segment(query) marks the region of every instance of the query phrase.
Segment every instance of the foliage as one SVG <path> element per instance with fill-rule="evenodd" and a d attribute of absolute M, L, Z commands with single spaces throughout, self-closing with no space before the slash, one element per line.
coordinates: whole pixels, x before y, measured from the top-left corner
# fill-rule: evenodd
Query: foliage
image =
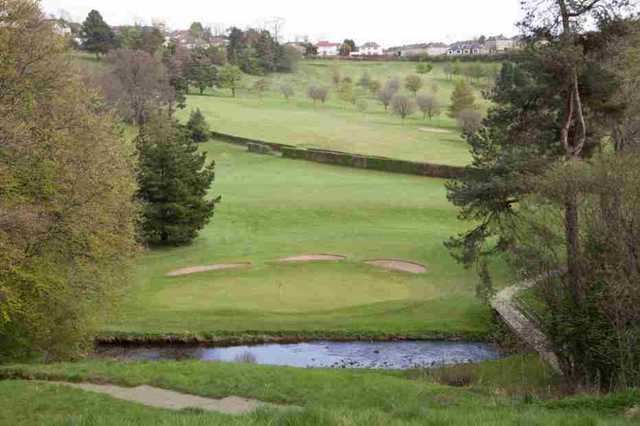
<path fill-rule="evenodd" d="M 429 74 L 433 69 L 433 65 L 432 65 L 428 63 L 421 62 L 416 65 L 416 73 L 421 74 Z"/>
<path fill-rule="evenodd" d="M 198 152 L 198 147 L 185 131 L 180 128 L 175 120 L 166 113 L 157 111 L 150 115 L 149 119 L 141 128 L 136 143 L 139 165 L 138 180 L 139 188 L 138 197 L 143 204 L 142 234 L 146 242 L 151 244 L 178 245 L 190 243 L 210 220 L 213 215 L 215 207 L 220 198 L 213 200 L 206 200 L 207 193 L 214 179 L 214 171 L 215 163 L 206 164 L 206 154 Z"/>
<path fill-rule="evenodd" d="M 107 102 L 120 113 L 123 119 L 130 123 L 141 125 L 146 121 L 149 111 L 156 107 L 165 106 L 173 103 L 175 99 L 175 93 L 170 84 L 166 69 L 160 60 L 146 52 L 123 49 L 118 49 L 109 53 L 106 59 L 111 68 L 102 76 L 101 85 Z"/>
<path fill-rule="evenodd" d="M 415 110 L 415 102 L 404 95 L 397 94 L 392 97 L 391 103 L 392 111 L 396 114 L 400 116 L 404 120 L 408 116 L 413 114 Z"/>
<path fill-rule="evenodd" d="M 229 63 L 240 68 L 243 72 L 255 75 L 264 75 L 271 72 L 293 72 L 301 56 L 293 47 L 280 44 L 268 30 L 259 30 L 250 28 L 245 31 L 233 26 L 229 31 L 228 38 L 229 42 L 227 46 L 227 58 Z"/>
<path fill-rule="evenodd" d="M 264 94 L 265 91 L 269 90 L 270 86 L 270 82 L 268 80 L 264 79 L 259 79 L 254 82 L 253 88 L 256 92 L 258 95 L 258 97 L 262 98 Z"/>
<path fill-rule="evenodd" d="M 155 27 L 135 25 L 133 26 L 123 26 L 119 28 L 117 38 L 117 43 L 120 48 L 135 50 L 142 50 L 152 55 L 159 51 L 165 42 L 165 37 L 161 30 Z"/>
<path fill-rule="evenodd" d="M 421 78 L 420 76 L 413 74 L 415 75 L 410 75 L 406 77 L 405 82 L 405 86 L 407 90 L 414 94 L 414 96 L 417 95 L 418 91 L 422 88 L 424 83 Z"/>
<path fill-rule="evenodd" d="M 348 103 L 355 104 L 356 99 L 353 93 L 353 84 L 349 81 L 345 79 L 340 84 L 338 88 L 338 94 L 341 100 Z"/>
<path fill-rule="evenodd" d="M 456 83 L 453 93 L 451 96 L 451 103 L 449 107 L 449 116 L 456 119 L 462 111 L 469 110 L 474 110 L 476 107 L 476 103 L 475 96 L 472 89 L 465 81 L 461 80 Z"/>
<path fill-rule="evenodd" d="M 517 264 L 528 268 L 534 273 L 562 270 L 565 264 L 563 210 L 568 198 L 578 199 L 580 223 L 579 233 L 581 250 L 577 260 L 581 273 L 580 288 L 576 290 L 565 273 L 550 277 L 542 283 L 537 294 L 544 308 L 530 309 L 550 337 L 565 373 L 572 383 L 597 387 L 603 390 L 640 385 L 640 313 L 637 308 L 640 298 L 640 266 L 637 252 L 640 245 L 640 232 L 635 223 L 640 214 L 640 156 L 636 152 L 600 155 L 589 163 L 574 161 L 558 165 L 550 170 L 536 182 L 535 194 L 525 200 L 519 222 Z"/>
<path fill-rule="evenodd" d="M 236 91 L 239 85 L 242 80 L 242 72 L 240 68 L 234 65 L 229 64 L 220 68 L 218 76 L 218 83 L 219 87 L 224 88 L 231 89 L 232 97 L 236 97 Z"/>
<path fill-rule="evenodd" d="M 90 348 L 95 331 L 112 309 L 128 281 L 131 261 L 136 255 L 135 229 L 138 208 L 134 202 L 135 184 L 134 166 L 128 145 L 122 140 L 111 115 L 105 111 L 97 94 L 83 85 L 73 66 L 65 60 L 65 42 L 55 32 L 34 1 L 0 2 L 0 78 L 2 89 L 0 100 L 0 257 L 0 362 L 8 358 L 38 356 L 45 361 L 77 357 Z"/>
<path fill-rule="evenodd" d="M 196 86 L 198 89 L 201 96 L 207 88 L 211 88 L 216 84 L 218 77 L 218 72 L 216 67 L 205 58 L 200 56 L 192 55 L 186 69 L 185 76 L 189 84 Z"/>
<path fill-rule="evenodd" d="M 190 137 L 193 142 L 199 143 L 206 142 L 210 137 L 210 129 L 208 124 L 204 116 L 199 108 L 191 111 L 189 119 L 186 125 L 186 128 Z"/>
<path fill-rule="evenodd" d="M 345 39 L 343 43 L 341 45 L 339 49 L 339 55 L 342 56 L 346 57 L 350 56 L 350 53 L 355 52 L 358 50 L 354 40 L 350 39 Z"/>
<path fill-rule="evenodd" d="M 96 10 L 91 10 L 89 13 L 82 26 L 81 37 L 83 41 L 82 45 L 83 49 L 95 54 L 99 58 L 100 54 L 105 54 L 110 50 L 116 47 L 116 36 L 111 28 L 103 19 L 100 13 Z"/>

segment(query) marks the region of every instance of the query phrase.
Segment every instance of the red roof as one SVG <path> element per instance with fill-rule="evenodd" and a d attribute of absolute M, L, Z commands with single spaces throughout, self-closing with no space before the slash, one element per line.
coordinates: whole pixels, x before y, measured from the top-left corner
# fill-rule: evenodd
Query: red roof
<path fill-rule="evenodd" d="M 316 45 L 316 47 L 337 47 L 341 45 L 338 43 L 334 43 L 326 41 L 319 41 Z"/>

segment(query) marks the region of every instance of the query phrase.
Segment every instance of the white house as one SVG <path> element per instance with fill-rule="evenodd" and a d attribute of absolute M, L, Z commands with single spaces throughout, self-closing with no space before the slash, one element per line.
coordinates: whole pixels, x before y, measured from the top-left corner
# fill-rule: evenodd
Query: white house
<path fill-rule="evenodd" d="M 457 43 L 450 46 L 447 52 L 447 55 L 452 56 L 463 56 L 478 55 L 485 54 L 486 52 L 483 46 L 479 44 L 474 43 L 470 44 L 461 43 Z"/>
<path fill-rule="evenodd" d="M 497 38 L 493 39 L 489 39 L 486 44 L 487 47 L 491 53 L 495 53 L 502 52 L 514 49 L 516 45 L 515 40 L 511 39 L 503 38 Z"/>
<path fill-rule="evenodd" d="M 338 43 L 334 43 L 326 41 L 321 41 L 316 44 L 318 56 L 338 56 L 339 52 L 340 44 Z"/>
<path fill-rule="evenodd" d="M 378 44 L 374 42 L 368 42 L 359 47 L 358 53 L 357 51 L 358 56 L 381 56 L 384 52 L 382 47 Z"/>

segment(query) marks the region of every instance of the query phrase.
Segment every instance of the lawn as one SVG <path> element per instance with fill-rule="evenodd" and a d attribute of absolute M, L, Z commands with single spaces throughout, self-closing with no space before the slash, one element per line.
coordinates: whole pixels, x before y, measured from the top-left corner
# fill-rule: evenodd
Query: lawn
<path fill-rule="evenodd" d="M 358 170 L 246 153 L 243 148 L 211 141 L 203 147 L 217 163 L 217 178 L 210 194 L 222 194 L 223 199 L 213 220 L 191 246 L 147 251 L 141 259 L 132 288 L 126 296 L 122 310 L 103 330 L 103 334 L 233 334 L 240 335 L 247 332 L 333 337 L 398 335 L 420 337 L 452 336 L 481 337 L 488 331 L 489 312 L 474 296 L 475 272 L 462 269 L 451 257 L 442 243 L 448 238 L 466 227 L 456 219 L 456 211 L 447 201 L 443 180 Z M 403 259 L 424 264 L 428 272 L 419 275 L 379 269 L 363 263 L 364 259 Z M 176 269 L 194 266 L 251 261 L 251 269 L 219 271 L 170 278 L 165 275 Z M 281 264 L 272 262 L 282 257 L 312 253 L 331 253 L 346 256 L 345 262 Z"/>
<path fill-rule="evenodd" d="M 185 120 L 190 110 L 198 108 L 204 113 L 215 131 L 272 142 L 382 156 L 400 159 L 451 165 L 467 165 L 470 161 L 468 147 L 457 130 L 455 120 L 446 115 L 446 110 L 455 82 L 447 78 L 439 64 L 429 75 L 422 75 L 425 91 L 432 91 L 433 85 L 437 87 L 436 95 L 443 108 L 442 114 L 432 120 L 424 119 L 419 112 L 404 120 L 385 111 L 381 103 L 370 93 L 354 84 L 354 95 L 359 99 L 365 99 L 368 107 L 364 113 L 350 103 L 340 100 L 332 80 L 332 73 L 337 69 L 342 77 L 350 77 L 356 84 L 364 72 L 382 83 L 393 77 L 398 77 L 404 85 L 405 76 L 415 73 L 416 64 L 407 62 L 359 62 L 311 60 L 302 62 L 297 72 L 289 74 L 273 74 L 265 78 L 270 81 L 270 88 L 261 99 L 251 88 L 257 77 L 245 76 L 237 98 L 231 98 L 229 91 L 216 89 L 207 91 L 204 96 L 195 95 L 189 96 L 187 108 L 177 114 Z M 306 95 L 306 90 L 310 84 L 320 84 L 332 89 L 326 104 L 314 104 Z M 283 84 L 291 85 L 297 94 L 287 102 L 279 92 L 279 87 Z M 478 103 L 485 110 L 487 104 L 481 99 L 480 88 L 476 87 Z M 403 87 L 402 92 L 412 97 Z"/>
<path fill-rule="evenodd" d="M 0 381 L 0 423 L 15 425 L 109 425 L 113 424 L 220 425 L 452 425 L 631 425 L 638 420 L 623 418 L 624 413 L 640 401 L 640 394 L 634 391 L 602 397 L 583 396 L 563 398 L 558 394 L 551 400 L 549 395 L 542 397 L 530 392 L 537 390 L 544 391 L 555 387 L 555 379 L 535 357 L 518 357 L 476 366 L 468 387 L 452 387 L 437 383 L 428 375 L 421 375 L 417 372 L 333 370 L 313 370 L 210 362 L 162 362 L 124 363 L 91 361 L 69 364 L 6 366 L 0 368 L 0 377 L 15 379 Z M 263 411 L 238 417 L 233 417 L 194 410 L 171 411 L 150 408 L 100 395 L 45 383 L 16 380 L 33 378 L 44 380 L 83 381 L 134 386 L 145 384 L 213 398 L 234 395 L 300 407 L 299 411 Z M 503 390 L 503 384 L 511 385 L 510 393 Z"/>

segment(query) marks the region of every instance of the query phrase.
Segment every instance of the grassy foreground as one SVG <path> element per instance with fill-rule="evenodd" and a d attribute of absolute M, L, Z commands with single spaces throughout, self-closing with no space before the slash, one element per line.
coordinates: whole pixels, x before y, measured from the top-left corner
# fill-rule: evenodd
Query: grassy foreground
<path fill-rule="evenodd" d="M 407 160 L 452 165 L 466 165 L 470 160 L 469 149 L 458 133 L 455 120 L 445 114 L 455 82 L 446 78 L 441 65 L 436 65 L 431 74 L 421 76 L 424 82 L 424 91 L 432 91 L 433 85 L 437 86 L 436 96 L 443 107 L 443 114 L 431 120 L 424 120 L 420 111 L 404 120 L 384 110 L 383 105 L 369 92 L 356 84 L 366 71 L 372 79 L 385 83 L 389 78 L 398 77 L 403 85 L 406 76 L 415 73 L 416 64 L 404 62 L 360 62 L 311 60 L 301 62 L 297 71 L 290 74 L 273 74 L 264 78 L 270 82 L 270 88 L 261 98 L 251 89 L 256 77 L 245 76 L 237 98 L 231 98 L 227 90 L 208 90 L 204 96 L 189 96 L 187 109 L 177 115 L 186 118 L 191 109 L 200 108 L 215 131 L 272 142 L 382 156 Z M 337 70 L 342 78 L 350 77 L 354 83 L 354 96 L 366 102 L 367 110 L 361 113 L 355 105 L 340 99 L 332 80 L 332 73 Z M 307 88 L 313 84 L 319 84 L 331 89 L 328 102 L 315 105 L 306 95 Z M 279 92 L 279 87 L 284 84 L 293 87 L 296 94 L 287 102 Z M 477 96 L 479 105 L 484 106 L 478 89 Z M 403 87 L 400 92 L 413 97 Z"/>
<path fill-rule="evenodd" d="M 243 148 L 211 141 L 203 147 L 217 163 L 217 179 L 211 194 L 223 194 L 223 200 L 211 224 L 205 228 L 194 244 L 186 247 L 148 251 L 141 260 L 134 285 L 125 298 L 123 311 L 109 323 L 103 334 L 134 334 L 237 335 L 245 332 L 334 336 L 372 336 L 395 335 L 419 337 L 459 335 L 469 337 L 482 336 L 488 329 L 489 311 L 474 297 L 475 273 L 458 266 L 442 244 L 449 237 L 465 228 L 457 219 L 455 210 L 447 201 L 442 180 L 349 169 L 246 153 Z M 364 264 L 363 259 L 398 258 L 426 264 L 427 274 L 418 275 L 383 270 Z M 190 266 L 251 261 L 252 269 L 219 271 L 174 278 L 164 276 L 170 271 Z M 282 257 L 310 253 L 333 253 L 347 256 L 347 261 L 338 263 L 277 264 L 272 261 Z"/>
<path fill-rule="evenodd" d="M 3 378 L 103 382 L 129 386 L 146 384 L 209 397 L 236 395 L 298 406 L 301 410 L 283 412 L 265 411 L 239 417 L 233 417 L 190 410 L 175 412 L 149 408 L 99 395 L 39 382 L 0 381 L 0 424 L 25 425 L 106 425 L 111 424 L 236 425 L 382 425 L 405 424 L 426 425 L 631 425 L 635 420 L 623 417 L 624 413 L 640 401 L 640 393 L 630 392 L 601 398 L 586 396 L 551 400 L 537 396 L 554 385 L 554 379 L 540 362 L 532 357 L 518 357 L 474 366 L 469 387 L 458 388 L 436 383 L 433 376 L 412 372 L 332 370 L 311 370 L 235 364 L 195 362 L 122 363 L 100 362 L 28 366 L 12 366 L 0 368 L 0 374 Z"/>

